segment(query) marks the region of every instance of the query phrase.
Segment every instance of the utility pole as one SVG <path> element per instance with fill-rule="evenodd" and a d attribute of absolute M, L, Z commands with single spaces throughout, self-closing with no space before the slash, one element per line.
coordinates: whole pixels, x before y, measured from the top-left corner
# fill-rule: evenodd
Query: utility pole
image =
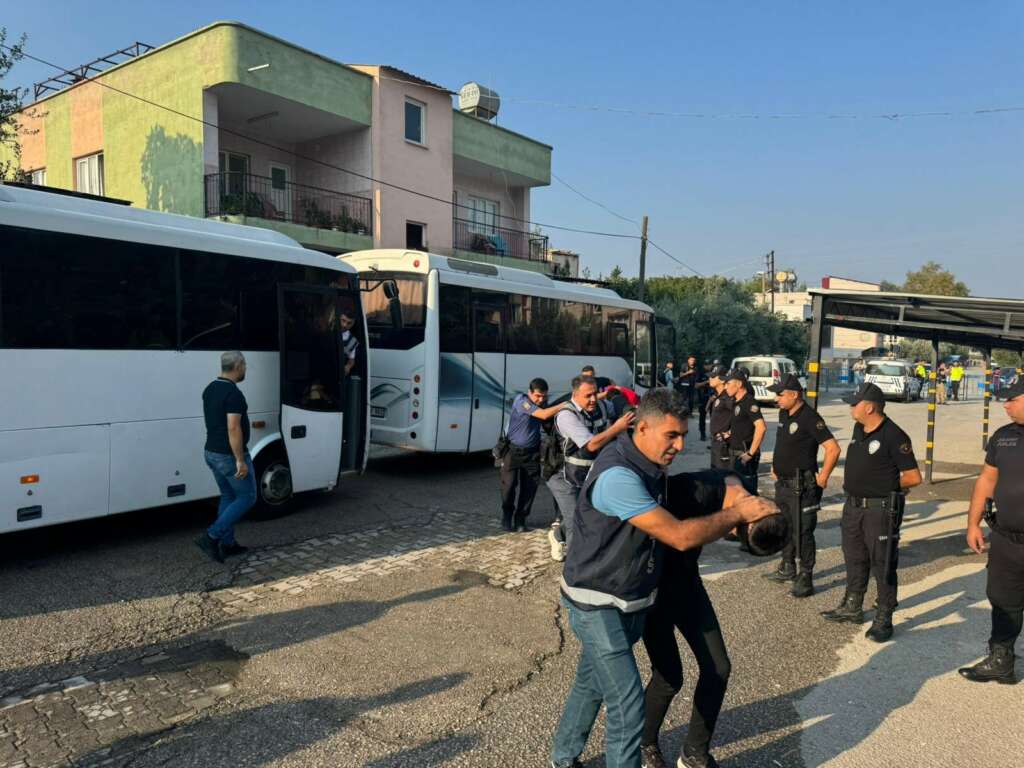
<path fill-rule="evenodd" d="M 640 252 L 639 281 L 638 299 L 642 302 L 644 301 L 645 286 L 644 287 L 645 277 L 645 271 L 648 225 L 648 216 L 644 215 L 642 221 L 641 247 Z"/>
<path fill-rule="evenodd" d="M 769 290 L 771 294 L 771 312 L 774 316 L 775 310 L 775 255 L 773 249 L 766 257 L 768 261 L 769 285 Z"/>

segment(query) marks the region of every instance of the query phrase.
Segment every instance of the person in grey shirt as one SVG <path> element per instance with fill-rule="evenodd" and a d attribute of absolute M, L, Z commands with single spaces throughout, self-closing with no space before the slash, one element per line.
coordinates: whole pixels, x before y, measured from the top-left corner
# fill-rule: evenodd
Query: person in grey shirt
<path fill-rule="evenodd" d="M 567 547 L 571 544 L 571 526 L 578 496 L 589 469 L 601 448 L 621 433 L 626 431 L 635 419 L 635 413 L 631 411 L 613 421 L 612 409 L 605 403 L 598 400 L 598 385 L 592 376 L 577 376 L 572 383 L 572 397 L 567 406 L 555 417 L 555 438 L 561 442 L 564 459 L 563 469 L 548 480 L 547 485 L 558 507 L 560 520 L 556 520 L 548 534 L 554 561 L 563 561 Z"/>

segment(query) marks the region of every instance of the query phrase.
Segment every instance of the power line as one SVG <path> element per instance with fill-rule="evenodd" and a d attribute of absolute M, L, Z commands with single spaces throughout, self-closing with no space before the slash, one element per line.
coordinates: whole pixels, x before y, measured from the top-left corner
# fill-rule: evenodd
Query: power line
<path fill-rule="evenodd" d="M 639 227 L 639 223 L 636 221 L 618 213 L 594 198 L 590 197 L 560 177 L 556 174 L 552 172 L 551 176 L 573 192 L 585 200 L 601 208 L 615 217 Z"/>
<path fill-rule="evenodd" d="M 307 156 L 290 149 L 276 145 L 167 106 L 130 92 L 118 88 L 100 80 L 101 75 L 83 78 L 78 82 L 93 82 L 112 91 L 154 107 L 246 140 L 258 145 L 284 153 L 296 158 L 319 165 L 397 190 L 443 204 L 454 209 L 467 208 L 452 201 L 389 182 L 339 166 L 317 158 Z M 603 232 L 567 226 L 550 224 L 512 217 L 502 216 L 505 220 L 562 231 L 605 237 L 629 239 L 639 239 L 639 235 Z M 18 53 L 25 58 L 61 71 L 67 70 L 51 62 L 33 55 L 21 49 Z M 0 44 L 2 48 L 13 51 L 12 47 L 5 44 Z"/>
<path fill-rule="evenodd" d="M 648 243 L 663 254 L 681 266 L 687 269 L 699 277 L 705 277 L 705 275 L 688 264 L 675 256 L 653 241 L 648 238 Z"/>

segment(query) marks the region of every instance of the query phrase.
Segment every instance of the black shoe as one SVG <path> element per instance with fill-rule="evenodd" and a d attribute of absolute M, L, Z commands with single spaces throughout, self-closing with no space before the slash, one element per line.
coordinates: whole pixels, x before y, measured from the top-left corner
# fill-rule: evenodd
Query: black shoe
<path fill-rule="evenodd" d="M 766 574 L 762 574 L 763 578 L 780 583 L 792 582 L 796 577 L 796 570 L 794 562 L 788 562 L 782 561 L 779 565 L 777 569 Z"/>
<path fill-rule="evenodd" d="M 669 768 L 657 744 L 641 745 L 641 768 Z"/>
<path fill-rule="evenodd" d="M 892 637 L 893 633 L 892 617 L 893 609 L 879 607 L 876 611 L 871 627 L 865 632 L 865 637 L 877 643 L 882 643 L 887 641 Z"/>
<path fill-rule="evenodd" d="M 719 768 L 719 765 L 715 759 L 708 751 L 701 754 L 693 754 L 688 752 L 684 746 L 677 760 L 677 768 Z"/>
<path fill-rule="evenodd" d="M 796 598 L 804 598 L 813 595 L 815 590 L 813 584 L 811 572 L 802 572 L 796 577 L 791 591 L 791 595 Z"/>
<path fill-rule="evenodd" d="M 236 543 L 229 545 L 221 545 L 220 548 L 221 553 L 225 558 L 242 555 L 249 551 L 249 547 Z"/>
<path fill-rule="evenodd" d="M 514 527 L 516 532 L 526 532 L 530 530 L 530 529 L 527 525 L 525 517 L 516 517 L 514 520 Z"/>
<path fill-rule="evenodd" d="M 224 558 L 219 543 L 207 534 L 205 532 L 195 539 L 196 545 L 214 561 L 220 563 L 224 563 Z"/>
<path fill-rule="evenodd" d="M 999 645 L 991 647 L 990 654 L 976 665 L 959 669 L 959 674 L 969 681 L 976 682 L 986 682 L 993 681 L 1003 684 L 1013 685 L 1018 682 L 1014 670 L 1015 659 L 1013 648 Z"/>
<path fill-rule="evenodd" d="M 501 528 L 506 531 L 513 532 L 513 526 L 512 519 L 511 515 L 503 515 L 501 521 Z"/>
<path fill-rule="evenodd" d="M 859 624 L 863 622 L 863 593 L 853 593 L 847 592 L 844 596 L 843 600 L 837 608 L 829 611 L 824 611 L 821 615 L 827 620 L 835 622 Z"/>

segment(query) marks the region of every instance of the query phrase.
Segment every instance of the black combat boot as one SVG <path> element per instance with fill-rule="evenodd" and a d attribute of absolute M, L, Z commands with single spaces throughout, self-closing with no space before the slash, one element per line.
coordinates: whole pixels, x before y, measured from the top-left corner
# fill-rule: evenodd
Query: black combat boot
<path fill-rule="evenodd" d="M 782 560 L 776 570 L 767 574 L 763 574 L 764 578 L 780 583 L 792 582 L 796 576 L 796 569 L 795 562 Z"/>
<path fill-rule="evenodd" d="M 822 612 L 822 616 L 829 621 L 851 623 L 859 624 L 863 622 L 863 593 L 854 593 L 848 591 L 844 596 L 843 600 L 837 608 L 830 611 L 826 611 Z"/>
<path fill-rule="evenodd" d="M 866 632 L 864 636 L 878 643 L 882 643 L 887 641 L 893 636 L 893 627 L 892 622 L 893 608 L 889 607 L 877 607 L 871 627 Z"/>
<path fill-rule="evenodd" d="M 1002 645 L 993 645 L 988 656 L 976 665 L 959 669 L 959 674 L 969 681 L 978 682 L 994 681 L 999 683 L 1012 685 L 1018 682 L 1014 670 L 1015 659 L 1013 648 Z"/>
<path fill-rule="evenodd" d="M 796 598 L 804 598 L 813 595 L 815 590 L 812 579 L 812 575 L 810 571 L 801 571 L 795 580 L 791 591 L 791 595 Z"/>

